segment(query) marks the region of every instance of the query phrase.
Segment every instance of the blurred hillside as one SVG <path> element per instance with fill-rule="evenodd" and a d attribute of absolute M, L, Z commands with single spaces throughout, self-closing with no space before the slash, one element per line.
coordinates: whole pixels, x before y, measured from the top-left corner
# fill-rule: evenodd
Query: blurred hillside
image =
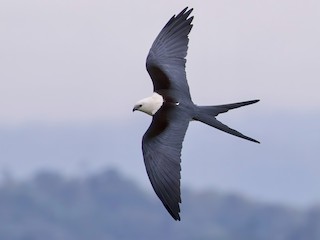
<path fill-rule="evenodd" d="M 320 199 L 320 163 L 319 159 L 320 151 L 319 145 L 320 139 L 320 114 L 305 114 L 272 113 L 262 115 L 258 118 L 250 116 L 241 111 L 235 111 L 218 119 L 244 133 L 261 141 L 261 144 L 255 144 L 229 135 L 200 123 L 194 122 L 190 123 L 183 145 L 182 154 L 182 186 L 198 189 L 217 189 L 228 192 L 239 192 L 251 198 L 271 203 L 281 203 L 287 205 L 306 208 L 319 203 Z M 144 169 L 141 148 L 141 138 L 150 123 L 150 117 L 137 113 L 135 121 L 119 122 L 93 122 L 73 124 L 69 123 L 62 124 L 40 124 L 36 123 L 16 126 L 6 126 L 0 125 L 0 171 L 8 171 L 17 179 L 28 179 L 36 173 L 44 169 L 58 172 L 65 176 L 85 176 L 97 172 L 102 168 L 111 167 L 118 169 L 125 175 L 136 181 L 150 192 L 150 185 Z M 247 117 L 241 117 L 242 112 Z"/>
<path fill-rule="evenodd" d="M 183 198 L 181 222 L 173 221 L 160 202 L 154 195 L 148 195 L 136 184 L 129 179 L 125 178 L 115 170 L 107 170 L 101 173 L 81 178 L 67 178 L 52 172 L 41 172 L 31 179 L 22 181 L 18 181 L 8 177 L 2 181 L 0 189 L 0 239 L 13 240 L 56 240 L 60 239 L 69 240 L 82 240 L 87 239 L 98 240 L 169 239 L 184 239 L 255 240 L 320 240 L 320 208 L 316 207 L 306 211 L 293 209 L 278 205 L 264 204 L 248 200 L 236 195 L 213 192 L 196 192 L 184 189 L 182 192 Z"/>

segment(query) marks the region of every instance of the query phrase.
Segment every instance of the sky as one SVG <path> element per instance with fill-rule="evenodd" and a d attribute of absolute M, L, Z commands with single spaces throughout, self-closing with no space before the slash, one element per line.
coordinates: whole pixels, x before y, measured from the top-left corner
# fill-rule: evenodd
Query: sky
<path fill-rule="evenodd" d="M 228 114 L 219 118 L 246 134 L 261 141 L 262 145 L 253 145 L 219 133 L 197 124 L 192 124 L 187 134 L 183 152 L 186 163 L 184 175 L 186 183 L 196 186 L 211 186 L 206 179 L 211 179 L 214 187 L 246 193 L 264 198 L 303 203 L 320 201 L 318 170 L 320 166 L 318 160 L 320 101 L 320 46 L 320 1 L 312 0 L 256 1 L 252 0 L 236 1 L 154 1 L 50 0 L 0 0 L 0 128 L 6 131 L 10 128 L 14 132 L 25 127 L 38 125 L 59 126 L 88 125 L 103 122 L 113 128 L 128 131 L 136 142 L 137 150 L 129 154 L 140 154 L 140 139 L 151 119 L 139 113 L 132 114 L 132 107 L 136 101 L 152 94 L 152 85 L 145 68 L 145 60 L 153 40 L 172 15 L 178 13 L 186 6 L 193 7 L 194 25 L 191 33 L 187 61 L 187 76 L 194 102 L 200 105 L 220 104 L 255 99 L 262 99 L 258 104 Z M 124 171 L 138 178 L 144 170 L 141 166 L 123 161 L 133 169 L 127 169 L 125 164 L 119 164 Z M 224 151 L 218 156 L 224 160 L 197 159 L 201 164 L 187 165 L 198 156 L 215 156 L 216 150 L 209 143 Z M 9 152 L 0 159 L 4 165 L 12 164 L 14 170 L 21 171 L 13 161 L 15 151 Z M 302 183 L 299 189 L 312 189 L 301 198 L 295 190 L 297 182 Z M 196 166 L 201 174 L 193 173 L 198 180 L 189 177 Z M 235 160 L 239 155 L 247 160 L 239 163 Z M 248 177 L 255 175 L 256 182 Z M 261 188 L 270 189 L 265 192 Z M 233 148 L 239 149 L 232 153 Z M 281 156 L 280 162 L 276 156 Z M 112 138 L 118 137 L 113 133 Z"/>
<path fill-rule="evenodd" d="M 22 124 L 29 121 L 59 122 L 110 119 L 120 121 L 132 115 L 129 110 L 137 100 L 150 94 L 152 90 L 151 82 L 145 70 L 145 58 L 154 39 L 163 26 L 171 16 L 187 6 L 194 7 L 194 27 L 191 31 L 187 67 L 189 82 L 194 101 L 200 104 L 222 103 L 257 98 L 262 100 L 260 107 L 261 111 L 278 111 L 289 110 L 313 111 L 320 105 L 319 84 L 320 68 L 320 31 L 318 27 L 320 8 L 318 1 L 255 1 L 133 1 L 73 1 L 36 1 L 2 0 L 0 12 L 1 45 L 0 50 L 1 78 L 0 101 L 0 123 L 9 124 Z"/>

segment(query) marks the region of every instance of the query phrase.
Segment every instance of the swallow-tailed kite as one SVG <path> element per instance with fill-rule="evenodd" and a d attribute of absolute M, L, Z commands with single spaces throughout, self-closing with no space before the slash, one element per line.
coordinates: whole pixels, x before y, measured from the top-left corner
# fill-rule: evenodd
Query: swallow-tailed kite
<path fill-rule="evenodd" d="M 152 116 L 152 121 L 142 140 L 142 148 L 145 166 L 149 178 L 155 192 L 160 199 L 167 210 L 175 220 L 180 220 L 180 210 L 179 203 L 181 203 L 180 190 L 181 166 L 180 168 L 182 143 L 190 120 L 196 120 L 238 137 L 254 142 L 259 143 L 257 140 L 244 135 L 237 131 L 226 126 L 215 118 L 218 114 L 227 112 L 229 110 L 237 108 L 258 102 L 260 100 L 254 100 L 223 105 L 207 106 L 198 106 L 194 104 L 191 98 L 186 77 L 185 67 L 188 44 L 188 35 L 192 28 L 192 23 L 193 17 L 188 17 L 193 9 L 184 8 L 176 17 L 175 15 L 168 21 L 155 40 L 149 52 L 146 62 L 146 68 L 153 82 L 154 92 L 151 96 L 138 101 L 132 111 L 138 110 Z"/>

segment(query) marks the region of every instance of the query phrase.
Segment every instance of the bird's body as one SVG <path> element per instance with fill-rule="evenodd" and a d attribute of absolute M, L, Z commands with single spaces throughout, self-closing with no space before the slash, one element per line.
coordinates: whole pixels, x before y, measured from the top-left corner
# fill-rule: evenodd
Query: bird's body
<path fill-rule="evenodd" d="M 133 110 L 138 110 L 146 113 L 153 118 L 151 124 L 143 137 L 142 146 L 144 160 L 147 172 L 152 185 L 156 193 L 168 211 L 175 220 L 180 220 L 179 214 L 180 210 L 179 203 L 181 203 L 180 190 L 180 168 L 182 143 L 190 121 L 195 120 L 200 121 L 208 125 L 228 133 L 253 142 L 259 142 L 223 124 L 215 118 L 218 114 L 226 112 L 229 110 L 255 103 L 260 100 L 255 100 L 223 105 L 207 106 L 197 106 L 192 101 L 186 76 L 185 67 L 188 44 L 188 35 L 191 30 L 193 17 L 188 18 L 193 9 L 188 10 L 186 8 L 176 16 L 173 16 L 161 31 L 155 40 L 149 52 L 147 59 L 146 66 L 153 83 L 154 89 L 152 96 L 143 99 L 137 102 Z"/>

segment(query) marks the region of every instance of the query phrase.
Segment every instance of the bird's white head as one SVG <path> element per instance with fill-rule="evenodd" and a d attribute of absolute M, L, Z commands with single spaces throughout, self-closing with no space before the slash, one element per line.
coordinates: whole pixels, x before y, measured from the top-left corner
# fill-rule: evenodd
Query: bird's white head
<path fill-rule="evenodd" d="M 152 116 L 158 111 L 163 104 L 164 101 L 162 96 L 159 94 L 155 92 L 154 92 L 152 96 L 139 100 L 135 105 L 133 109 L 133 111 L 135 111 L 137 110 L 145 113 Z"/>

